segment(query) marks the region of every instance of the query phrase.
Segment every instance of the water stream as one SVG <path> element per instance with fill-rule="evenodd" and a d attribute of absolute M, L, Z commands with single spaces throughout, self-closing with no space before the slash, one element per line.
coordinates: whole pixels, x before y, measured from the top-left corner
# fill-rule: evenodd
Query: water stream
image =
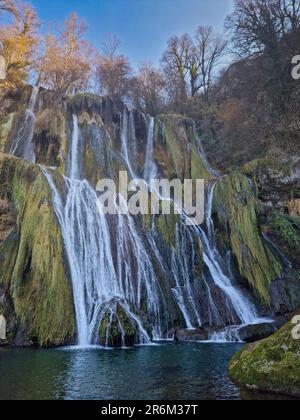
<path fill-rule="evenodd" d="M 35 124 L 36 120 L 35 112 L 35 108 L 38 97 L 39 89 L 36 85 L 32 89 L 32 91 L 28 106 L 24 114 L 23 120 L 21 125 L 12 144 L 10 152 L 13 155 L 35 163 L 36 158 L 35 157 L 34 146 L 33 141 Z"/>
<path fill-rule="evenodd" d="M 106 334 L 105 345 L 109 345 L 110 331 L 116 324 L 123 344 L 125 347 L 124 315 L 136 330 L 138 337 L 136 344 L 145 344 L 151 341 L 166 338 L 167 331 L 172 327 L 168 305 L 149 252 L 151 248 L 162 272 L 167 272 L 153 231 L 155 227 L 146 236 L 141 234 L 132 216 L 118 214 L 112 219 L 100 213 L 97 204 L 97 194 L 87 181 L 81 178 L 79 145 L 81 140 L 77 116 L 73 114 L 73 131 L 70 144 L 67 176 L 63 178 L 65 193 L 61 193 L 57 186 L 54 174 L 44 168 L 43 171 L 52 190 L 55 210 L 61 228 L 70 268 L 75 306 L 79 347 L 84 347 L 98 343 L 99 325 L 105 324 Z M 203 309 L 197 298 L 197 281 L 193 269 L 198 251 L 195 248 L 195 238 L 200 238 L 203 248 L 203 258 L 209 274 L 208 278 L 202 279 L 204 287 L 207 291 L 207 301 L 209 321 L 204 321 L 225 326 L 229 323 L 242 325 L 255 323 L 259 319 L 255 306 L 222 269 L 222 259 L 215 243 L 212 213 L 215 181 L 209 186 L 206 210 L 206 232 L 203 227 L 195 226 L 189 229 L 183 222 L 177 225 L 176 236 L 176 246 L 172 251 L 170 265 L 174 286 L 171 291 L 188 329 L 203 326 Z M 136 177 L 131 159 L 129 136 L 134 133 L 133 120 L 125 107 L 122 118 L 121 142 L 123 158 L 132 177 Z M 155 119 L 149 117 L 144 169 L 144 181 L 149 184 L 151 179 L 157 175 L 157 167 L 153 158 Z M 218 289 L 226 307 L 226 317 L 222 313 L 211 289 L 212 285 Z M 237 341 L 236 336 L 230 333 L 239 329 L 231 327 L 229 333 L 225 331 L 221 336 L 212 335 L 214 340 Z M 142 312 L 144 311 L 151 326 L 151 334 L 145 326 Z M 211 169 L 206 159 L 207 168 Z"/>

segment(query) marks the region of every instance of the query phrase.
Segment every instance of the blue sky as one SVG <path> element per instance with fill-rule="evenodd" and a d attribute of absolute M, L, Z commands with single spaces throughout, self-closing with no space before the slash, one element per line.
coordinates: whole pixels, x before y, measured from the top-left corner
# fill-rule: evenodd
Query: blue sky
<path fill-rule="evenodd" d="M 87 38 L 99 48 L 103 39 L 107 33 L 114 33 L 122 40 L 121 49 L 130 59 L 135 66 L 144 61 L 149 61 L 158 64 L 167 41 L 170 36 L 177 35 L 187 32 L 192 34 L 199 25 L 213 25 L 218 32 L 222 32 L 225 17 L 231 11 L 233 0 L 28 0 L 36 8 L 45 27 L 55 21 L 63 21 L 65 17 L 73 11 L 84 17 L 88 25 Z"/>

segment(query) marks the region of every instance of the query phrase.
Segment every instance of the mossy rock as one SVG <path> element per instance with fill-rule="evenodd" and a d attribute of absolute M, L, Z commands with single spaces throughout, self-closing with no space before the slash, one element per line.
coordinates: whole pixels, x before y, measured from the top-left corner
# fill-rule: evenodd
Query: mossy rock
<path fill-rule="evenodd" d="M 161 128 L 156 130 L 155 149 L 154 153 L 155 159 L 158 163 L 160 168 L 164 170 L 164 175 L 169 179 L 175 178 L 184 179 L 204 179 L 209 180 L 213 178 L 206 168 L 205 164 L 202 159 L 198 151 L 197 141 L 194 132 L 194 124 L 192 120 L 178 115 L 160 115 L 157 120 L 157 127 Z"/>
<path fill-rule="evenodd" d="M 252 186 L 248 179 L 240 173 L 236 172 L 220 179 L 216 185 L 214 199 L 214 213 L 218 220 L 219 235 L 226 247 L 231 249 L 239 271 L 241 278 L 246 279 L 248 283 L 264 304 L 270 304 L 270 299 L 268 289 L 271 282 L 280 276 L 282 271 L 282 267 L 281 263 L 262 239 L 259 222 L 259 204 Z"/>
<path fill-rule="evenodd" d="M 300 339 L 294 339 L 292 333 L 295 326 L 291 321 L 270 338 L 248 346 L 243 349 L 231 360 L 229 368 L 229 377 L 236 383 L 249 389 L 284 394 L 296 397 L 300 397 Z"/>
<path fill-rule="evenodd" d="M 0 248 L 0 286 L 4 286 L 9 292 L 13 305 L 14 313 L 18 320 L 18 345 L 33 341 L 42 346 L 56 346 L 73 341 L 75 332 L 75 320 L 72 291 L 71 285 L 67 277 L 68 269 L 64 261 L 64 247 L 61 233 L 52 204 L 52 193 L 45 177 L 39 167 L 16 158 L 0 154 L 0 171 L 6 177 L 1 180 L 1 188 L 6 185 L 5 190 L 6 195 L 11 201 L 17 215 L 14 229 L 6 238 Z M 1 171 L 4 167 L 6 171 Z"/>
<path fill-rule="evenodd" d="M 272 210 L 267 216 L 263 227 L 266 234 L 277 246 L 292 263 L 295 268 L 300 268 L 300 218 L 295 216 L 291 216 L 275 210 Z"/>
<path fill-rule="evenodd" d="M 117 302 L 112 302 L 107 305 L 105 313 L 102 317 L 99 328 L 99 343 L 104 346 L 114 348 L 119 348 L 124 346 L 131 347 L 139 343 L 138 338 L 138 329 L 136 323 Z"/>

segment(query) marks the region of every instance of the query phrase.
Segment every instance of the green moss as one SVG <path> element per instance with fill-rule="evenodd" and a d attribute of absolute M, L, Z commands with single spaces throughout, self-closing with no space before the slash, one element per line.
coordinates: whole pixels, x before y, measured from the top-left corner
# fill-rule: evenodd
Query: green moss
<path fill-rule="evenodd" d="M 17 212 L 17 220 L 15 230 L 5 241 L 0 250 L 1 261 L 0 284 L 8 286 L 14 305 L 15 314 L 26 332 L 25 341 L 35 337 L 40 345 L 58 345 L 72 340 L 75 332 L 75 320 L 71 287 L 66 277 L 67 270 L 64 263 L 63 254 L 63 242 L 61 234 L 52 205 L 52 195 L 47 182 L 39 167 L 23 161 L 2 155 L 0 159 L 0 164 L 7 160 L 14 166 L 14 171 L 10 180 L 12 186 L 11 197 Z"/>
<path fill-rule="evenodd" d="M 180 179 L 211 179 L 212 177 L 207 170 L 198 152 L 197 145 L 193 130 L 193 121 L 178 115 L 159 116 L 158 123 L 163 125 L 163 140 L 166 144 L 162 144 L 160 148 L 156 146 L 156 159 L 165 170 L 166 174 L 169 179 L 176 177 Z"/>
<path fill-rule="evenodd" d="M 299 222 L 296 218 L 291 218 L 288 216 L 275 211 L 273 211 L 268 217 L 267 221 L 271 228 L 277 232 L 288 245 L 291 248 L 299 249 L 300 245 Z"/>
<path fill-rule="evenodd" d="M 179 221 L 179 216 L 174 214 L 172 211 L 170 215 L 161 215 L 157 217 L 156 222 L 156 226 L 159 232 L 162 236 L 165 242 L 169 245 L 175 247 L 176 243 L 176 225 Z"/>
<path fill-rule="evenodd" d="M 300 341 L 293 338 L 292 332 L 294 325 L 289 323 L 271 337 L 265 340 L 246 347 L 235 356 L 232 360 L 229 367 L 229 375 L 235 382 L 243 386 L 264 391 L 280 393 L 300 397 Z"/>
<path fill-rule="evenodd" d="M 214 205 L 219 221 L 218 225 L 221 232 L 221 236 L 225 237 L 223 243 L 227 243 L 230 247 L 237 262 L 238 268 L 242 277 L 246 279 L 251 286 L 264 303 L 269 303 L 270 298 L 268 290 L 270 283 L 280 275 L 282 269 L 281 264 L 261 239 L 261 235 L 258 218 L 258 202 L 246 177 L 238 173 L 235 173 L 220 179 L 215 188 L 215 200 Z"/>
<path fill-rule="evenodd" d="M 107 312 L 103 318 L 100 324 L 99 333 L 99 341 L 101 345 L 107 345 L 110 347 L 120 347 L 124 344 L 127 346 L 132 346 L 135 344 L 136 340 L 137 329 L 135 324 L 133 322 L 126 314 L 122 308 L 117 303 L 117 308 L 113 308 L 113 312 L 108 308 Z M 123 338 L 125 342 L 123 344 L 122 340 Z"/>

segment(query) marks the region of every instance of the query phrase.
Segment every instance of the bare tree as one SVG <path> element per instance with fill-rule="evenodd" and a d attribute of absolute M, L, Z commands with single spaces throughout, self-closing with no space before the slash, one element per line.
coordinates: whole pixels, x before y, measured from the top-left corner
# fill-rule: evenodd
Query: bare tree
<path fill-rule="evenodd" d="M 198 70 L 198 76 L 196 80 L 198 79 L 198 85 L 194 84 L 193 86 L 193 90 L 196 94 L 202 87 L 206 96 L 208 96 L 211 85 L 214 72 L 225 52 L 227 44 L 221 36 L 215 34 L 212 27 L 206 27 L 200 26 L 196 32 L 195 42 L 196 46 L 195 51 L 196 61 Z"/>
<path fill-rule="evenodd" d="M 98 55 L 96 62 L 96 84 L 97 84 L 99 93 L 109 96 L 113 99 L 117 100 L 121 100 L 128 94 L 130 87 L 130 82 L 132 71 L 128 58 L 122 54 L 118 54 L 118 50 L 120 43 L 120 41 L 116 36 L 110 35 L 103 44 L 102 53 Z"/>
<path fill-rule="evenodd" d="M 139 70 L 137 77 L 133 79 L 132 86 L 132 94 L 135 106 L 144 112 L 153 116 L 157 115 L 161 111 L 164 101 L 164 95 L 165 81 L 163 75 L 160 70 L 156 69 L 154 66 L 148 63 L 141 66 Z"/>
<path fill-rule="evenodd" d="M 299 29 L 300 17 L 300 4 L 299 0 L 235 0 L 234 12 L 227 18 L 226 27 L 232 31 L 232 40 L 235 48 L 241 56 L 247 57 L 259 54 L 265 53 L 274 58 L 278 55 L 279 45 L 282 39 L 288 32 Z"/>
<path fill-rule="evenodd" d="M 166 78 L 169 92 L 170 95 L 175 95 L 174 100 L 179 104 L 185 101 L 187 97 L 187 87 L 186 78 L 190 69 L 190 59 L 193 43 L 189 35 L 186 34 L 180 37 L 172 37 L 168 42 L 167 48 L 163 55 L 163 59 L 162 60 L 164 73 Z"/>

